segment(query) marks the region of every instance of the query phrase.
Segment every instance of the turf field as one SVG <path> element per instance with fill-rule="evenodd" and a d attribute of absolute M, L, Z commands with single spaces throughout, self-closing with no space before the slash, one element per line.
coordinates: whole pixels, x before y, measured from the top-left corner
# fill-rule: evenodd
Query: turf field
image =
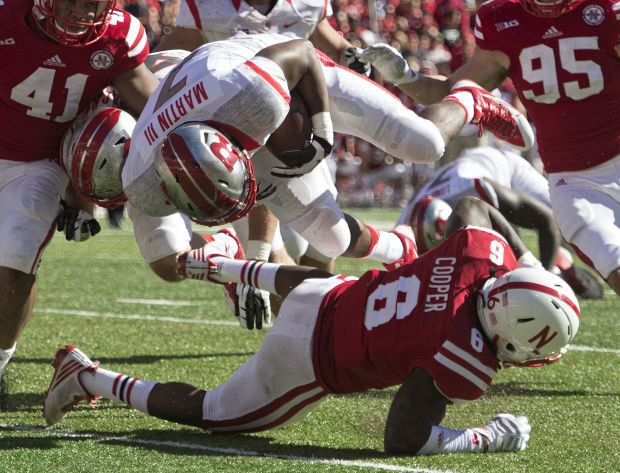
<path fill-rule="evenodd" d="M 450 407 L 443 425 L 456 429 L 484 425 L 495 413 L 506 412 L 529 417 L 533 429 L 526 452 L 482 455 L 464 454 L 418 458 L 386 456 L 382 450 L 383 427 L 394 390 L 372 391 L 355 396 L 332 396 L 303 422 L 275 431 L 243 436 L 215 436 L 193 428 L 166 423 L 116 403 L 101 401 L 98 411 L 82 404 L 53 429 L 46 429 L 40 405 L 53 371 L 50 363 L 57 348 L 71 343 L 110 369 L 155 381 L 185 381 L 208 389 L 217 386 L 259 347 L 265 332 L 241 330 L 224 303 L 220 287 L 196 281 L 168 284 L 158 280 L 142 260 L 130 230 L 105 229 L 95 239 L 79 244 L 67 242 L 57 233 L 45 254 L 39 273 L 39 294 L 33 317 L 21 338 L 16 353 L 7 370 L 0 417 L 0 472 L 68 472 L 72 473 L 137 472 L 335 472 L 544 472 L 620 472 L 620 359 L 619 340 L 620 300 L 606 288 L 604 300 L 581 301 L 582 323 L 573 347 L 559 363 L 541 368 L 501 370 L 486 396 L 470 404 Z M 361 218 L 390 227 L 398 212 L 382 210 L 352 212 Z M 337 272 L 357 275 L 373 265 L 365 261 L 339 259 Z M 533 234 L 525 234 L 526 241 L 535 242 Z"/>

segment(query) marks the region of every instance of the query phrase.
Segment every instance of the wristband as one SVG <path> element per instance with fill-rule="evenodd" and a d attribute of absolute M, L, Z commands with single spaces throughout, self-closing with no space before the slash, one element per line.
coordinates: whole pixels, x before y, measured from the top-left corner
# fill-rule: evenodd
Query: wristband
<path fill-rule="evenodd" d="M 246 258 L 255 260 L 268 261 L 271 250 L 271 243 L 260 240 L 249 240 L 246 246 L 245 254 Z"/>
<path fill-rule="evenodd" d="M 332 146 L 334 141 L 333 134 L 333 129 L 331 117 L 329 112 L 320 112 L 315 114 L 311 118 L 312 125 L 312 129 L 313 134 L 322 138 L 329 142 Z"/>
<path fill-rule="evenodd" d="M 399 85 L 408 83 L 412 83 L 418 80 L 419 76 L 418 72 L 410 68 L 409 67 L 405 73 L 403 78 L 398 80 L 399 81 L 394 83 L 397 85 Z"/>

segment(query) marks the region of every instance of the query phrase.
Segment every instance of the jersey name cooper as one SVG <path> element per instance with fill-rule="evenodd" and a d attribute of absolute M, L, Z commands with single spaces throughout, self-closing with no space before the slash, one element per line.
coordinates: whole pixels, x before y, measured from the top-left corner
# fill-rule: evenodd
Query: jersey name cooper
<path fill-rule="evenodd" d="M 372 270 L 366 273 L 357 282 L 346 282 L 332 290 L 324 299 L 315 336 L 314 362 L 321 385 L 330 392 L 343 393 L 362 391 L 402 384 L 416 367 L 422 367 L 431 374 L 439 390 L 452 402 L 464 402 L 481 396 L 496 374 L 498 361 L 484 337 L 475 309 L 475 293 L 492 272 L 501 268 L 516 268 L 515 257 L 504 238 L 492 230 L 472 227 L 460 230 L 436 248 L 409 264 L 390 272 Z"/>

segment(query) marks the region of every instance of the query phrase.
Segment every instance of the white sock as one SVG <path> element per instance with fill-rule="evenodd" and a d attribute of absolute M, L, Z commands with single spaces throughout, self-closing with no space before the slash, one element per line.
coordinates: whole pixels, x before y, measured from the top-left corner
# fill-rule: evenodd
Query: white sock
<path fill-rule="evenodd" d="M 474 106 L 475 104 L 473 94 L 467 91 L 462 91 L 458 92 L 455 92 L 448 95 L 442 100 L 448 100 L 453 101 L 457 103 L 462 106 L 466 113 L 466 119 L 464 125 L 469 124 L 473 118 L 474 114 Z"/>
<path fill-rule="evenodd" d="M 79 374 L 80 380 L 83 386 L 89 394 L 124 403 L 131 407 L 148 414 L 147 403 L 150 392 L 157 383 L 127 376 L 122 374 L 104 369 L 100 367 L 93 372 L 85 371 Z"/>
<path fill-rule="evenodd" d="M 479 452 L 484 450 L 484 442 L 481 435 L 472 429 L 460 430 L 454 430 L 438 426 L 433 426 L 429 438 L 425 444 L 416 454 L 419 455 L 428 455 L 449 453 L 472 452 Z"/>
<path fill-rule="evenodd" d="M 272 293 L 276 293 L 275 286 L 276 273 L 282 264 L 270 263 L 251 260 L 234 260 L 220 257 L 216 257 L 211 260 L 218 265 L 217 271 L 211 274 L 211 279 L 223 282 L 233 282 L 252 286 L 266 291 Z"/>
<path fill-rule="evenodd" d="M 0 377 L 1 377 L 10 359 L 14 353 L 16 348 L 16 342 L 11 348 L 7 349 L 0 349 Z"/>
<path fill-rule="evenodd" d="M 365 225 L 372 235 L 372 239 L 371 246 L 367 254 L 361 258 L 370 259 L 382 263 L 392 263 L 400 259 L 404 256 L 404 251 L 403 244 L 399 237 L 395 234 L 390 232 L 379 231 L 369 225 Z"/>

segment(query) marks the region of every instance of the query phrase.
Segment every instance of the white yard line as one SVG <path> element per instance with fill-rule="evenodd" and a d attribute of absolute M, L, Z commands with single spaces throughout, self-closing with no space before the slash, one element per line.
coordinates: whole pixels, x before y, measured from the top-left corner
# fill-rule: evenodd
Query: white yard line
<path fill-rule="evenodd" d="M 115 302 L 133 304 L 156 305 L 182 306 L 192 306 L 201 305 L 205 303 L 197 301 L 195 302 L 185 301 L 176 301 L 161 299 L 134 299 L 118 298 Z"/>
<path fill-rule="evenodd" d="M 341 460 L 330 458 L 308 457 L 285 455 L 231 448 L 213 447 L 202 445 L 178 442 L 146 440 L 133 438 L 110 436 L 95 434 L 89 434 L 26 426 L 12 426 L 0 424 L 0 430 L 29 431 L 59 437 L 112 441 L 136 445 L 145 445 L 159 447 L 187 449 L 218 453 L 225 455 L 230 455 L 256 457 L 267 457 L 276 459 L 351 466 L 362 468 L 368 468 L 375 471 L 378 469 L 390 471 L 413 473 L 456 473 L 452 471 L 410 467 L 380 463 L 349 460 Z"/>
<path fill-rule="evenodd" d="M 210 325 L 226 325 L 237 326 L 240 324 L 235 320 L 215 320 L 193 319 L 189 319 L 165 316 L 161 316 L 137 314 L 126 314 L 104 313 L 88 311 L 60 309 L 44 308 L 40 308 L 35 311 L 46 313 L 63 314 L 90 317 L 115 318 L 120 319 L 147 320 L 152 320 L 176 323 L 184 323 Z"/>
<path fill-rule="evenodd" d="M 101 313 L 99 312 L 64 309 L 39 308 L 34 310 L 45 313 L 62 314 L 90 317 L 116 318 L 121 319 L 146 320 L 153 320 L 176 323 L 184 323 L 210 325 L 223 325 L 238 326 L 237 320 L 217 320 L 191 319 L 163 316 L 132 314 Z M 578 345 L 570 345 L 568 350 L 620 354 L 620 349 L 594 347 Z M 161 304 L 167 304 L 163 300 Z"/>

